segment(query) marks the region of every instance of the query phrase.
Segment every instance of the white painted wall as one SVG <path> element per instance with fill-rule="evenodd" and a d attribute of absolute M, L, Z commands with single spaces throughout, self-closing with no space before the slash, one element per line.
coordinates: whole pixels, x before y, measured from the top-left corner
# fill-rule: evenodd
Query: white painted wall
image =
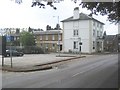
<path fill-rule="evenodd" d="M 69 49 L 73 51 L 73 52 L 77 52 L 75 51 L 79 52 L 79 46 L 78 44 L 78 49 L 73 49 L 73 42 L 76 41 L 80 41 L 78 39 L 80 36 L 83 45 L 81 47 L 81 51 L 85 53 L 89 53 L 89 20 L 81 20 L 83 21 L 78 21 L 64 22 L 63 25 L 64 23 L 63 27 L 64 25 L 63 31 L 64 29 L 63 33 L 64 31 L 63 36 L 63 40 L 64 38 L 63 43 L 63 48 L 64 52 L 68 52 L 69 50 Z M 79 29 L 79 36 L 78 37 L 74 37 L 73 34 L 73 29 Z"/>
<path fill-rule="evenodd" d="M 89 31 L 90 29 L 89 24 L 89 20 L 82 20 L 80 21 L 79 22 L 79 37 L 81 37 L 82 44 L 81 47 L 81 52 L 85 53 L 89 53 Z"/>
<path fill-rule="evenodd" d="M 120 21 L 118 24 L 118 34 L 120 34 Z"/>
<path fill-rule="evenodd" d="M 92 52 L 97 52 L 97 46 L 98 48 L 97 43 L 98 42 L 97 40 L 98 36 L 97 38 L 98 34 L 97 36 L 97 31 L 99 31 L 99 34 L 101 35 L 99 35 L 101 39 L 103 36 L 103 32 L 104 28 L 103 24 L 99 23 L 99 22 L 95 21 L 92 20 L 92 29 L 91 27 L 92 33 L 91 32 L 92 37 L 92 41 L 91 42 L 95 41 L 95 49 L 92 49 Z M 93 28 L 95 31 L 95 36 L 93 36 Z M 95 22 L 95 25 L 93 25 L 93 22 Z M 98 27 L 97 24 L 98 22 L 99 24 L 99 25 Z M 101 24 L 102 26 L 101 28 L 100 26 Z M 93 47 L 93 42 L 92 45 Z M 101 33 L 102 31 L 102 35 Z"/>
<path fill-rule="evenodd" d="M 73 15 L 73 19 L 79 19 L 79 8 L 75 9 L 74 8 Z"/>
<path fill-rule="evenodd" d="M 103 28 L 97 27 L 98 26 L 93 26 L 93 20 L 78 20 L 80 21 L 76 21 L 64 22 L 63 24 L 64 28 L 63 26 L 63 50 L 64 52 L 68 52 L 69 50 L 69 49 L 73 51 L 73 52 L 77 52 L 75 51 L 79 52 L 79 46 L 78 44 L 78 49 L 73 49 L 73 42 L 75 41 L 79 41 L 78 39 L 80 36 L 82 44 L 81 47 L 81 52 L 85 53 L 89 53 L 96 52 L 97 44 L 97 31 L 101 32 L 101 30 L 103 34 Z M 74 37 L 73 34 L 73 30 L 75 29 L 79 29 L 79 35 L 78 37 Z M 93 49 L 93 41 L 95 41 L 95 49 Z M 95 29 L 95 36 L 93 36 L 93 29 Z"/>

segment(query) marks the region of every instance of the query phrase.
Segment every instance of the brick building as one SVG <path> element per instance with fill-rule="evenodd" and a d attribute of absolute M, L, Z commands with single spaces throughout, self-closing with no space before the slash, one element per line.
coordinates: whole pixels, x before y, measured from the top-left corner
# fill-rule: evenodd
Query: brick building
<path fill-rule="evenodd" d="M 106 35 L 104 38 L 104 51 L 111 52 L 118 52 L 118 35 Z"/>
<path fill-rule="evenodd" d="M 58 52 L 58 47 L 61 52 L 62 48 L 62 30 L 57 31 L 59 30 L 46 30 L 48 31 L 35 32 L 34 34 L 35 38 L 36 46 L 40 47 L 45 50 L 49 52 Z M 58 39 L 58 34 L 59 36 L 59 42 Z"/>

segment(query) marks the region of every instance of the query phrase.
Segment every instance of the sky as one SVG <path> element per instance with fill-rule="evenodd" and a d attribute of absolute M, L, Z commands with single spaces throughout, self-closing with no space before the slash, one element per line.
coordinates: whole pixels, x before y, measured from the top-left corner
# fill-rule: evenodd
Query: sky
<path fill-rule="evenodd" d="M 53 4 L 57 7 L 57 10 L 55 10 L 49 6 L 45 6 L 47 7 L 44 9 L 37 7 L 31 7 L 32 3 L 32 0 L 22 0 L 23 3 L 19 4 L 15 3 L 15 1 L 13 0 L 1 0 L 0 3 L 0 28 L 27 28 L 29 27 L 38 29 L 36 28 L 39 28 L 45 30 L 46 30 L 46 26 L 49 25 L 53 27 L 54 28 L 58 22 L 58 18 L 57 17 L 59 16 L 59 22 L 61 27 L 62 29 L 62 22 L 60 22 L 61 21 L 72 16 L 73 16 L 73 10 L 75 7 L 79 7 L 80 13 L 82 12 L 83 13 L 88 14 L 91 12 L 86 9 L 81 8 L 78 3 L 76 4 L 75 4 L 69 0 L 65 0 L 62 2 Z M 104 31 L 106 31 L 108 35 L 114 35 L 118 33 L 118 25 L 112 24 L 108 21 L 105 20 L 107 20 L 107 16 L 103 16 L 99 15 L 97 16 L 93 15 L 93 17 L 102 22 L 105 23 L 104 27 Z M 47 4 L 44 2 L 43 2 L 43 3 Z"/>

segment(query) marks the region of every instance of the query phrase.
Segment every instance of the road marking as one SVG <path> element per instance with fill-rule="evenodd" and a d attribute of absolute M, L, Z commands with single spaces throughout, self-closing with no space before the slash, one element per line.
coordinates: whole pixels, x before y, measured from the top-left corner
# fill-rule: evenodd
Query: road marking
<path fill-rule="evenodd" d="M 77 73 L 72 76 L 73 77 L 74 77 L 80 74 L 81 73 Z"/>

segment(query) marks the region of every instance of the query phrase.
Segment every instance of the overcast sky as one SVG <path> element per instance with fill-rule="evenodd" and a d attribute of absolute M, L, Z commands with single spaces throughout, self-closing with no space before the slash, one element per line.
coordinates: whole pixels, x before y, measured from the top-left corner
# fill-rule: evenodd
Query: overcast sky
<path fill-rule="evenodd" d="M 48 6 L 44 9 L 36 7 L 31 7 L 32 1 L 33 0 L 23 0 L 23 4 L 22 2 L 20 5 L 15 3 L 14 0 L 1 0 L 0 5 L 0 28 L 28 28 L 30 26 L 32 28 L 38 28 L 46 30 L 46 25 L 50 25 L 54 28 L 56 24 L 58 21 L 57 16 L 59 16 L 59 21 L 63 21 L 62 20 L 72 16 L 73 15 L 73 11 L 74 7 L 80 6 L 78 5 L 79 4 L 75 4 L 70 0 L 63 0 L 65 1 L 57 4 L 53 4 L 57 7 L 57 10 L 55 10 L 49 6 Z M 102 22 L 105 23 L 104 29 L 109 35 L 113 35 L 118 33 L 118 25 L 110 24 L 111 23 L 105 20 L 107 20 L 107 16 L 96 16 L 94 15 L 93 17 Z M 88 14 L 91 12 L 86 9 L 82 9 L 81 7 L 78 8 L 80 8 L 80 12 L 82 12 L 86 14 Z M 60 24 L 62 28 L 62 23 L 60 23 Z M 55 16 L 57 17 L 52 17 Z"/>

